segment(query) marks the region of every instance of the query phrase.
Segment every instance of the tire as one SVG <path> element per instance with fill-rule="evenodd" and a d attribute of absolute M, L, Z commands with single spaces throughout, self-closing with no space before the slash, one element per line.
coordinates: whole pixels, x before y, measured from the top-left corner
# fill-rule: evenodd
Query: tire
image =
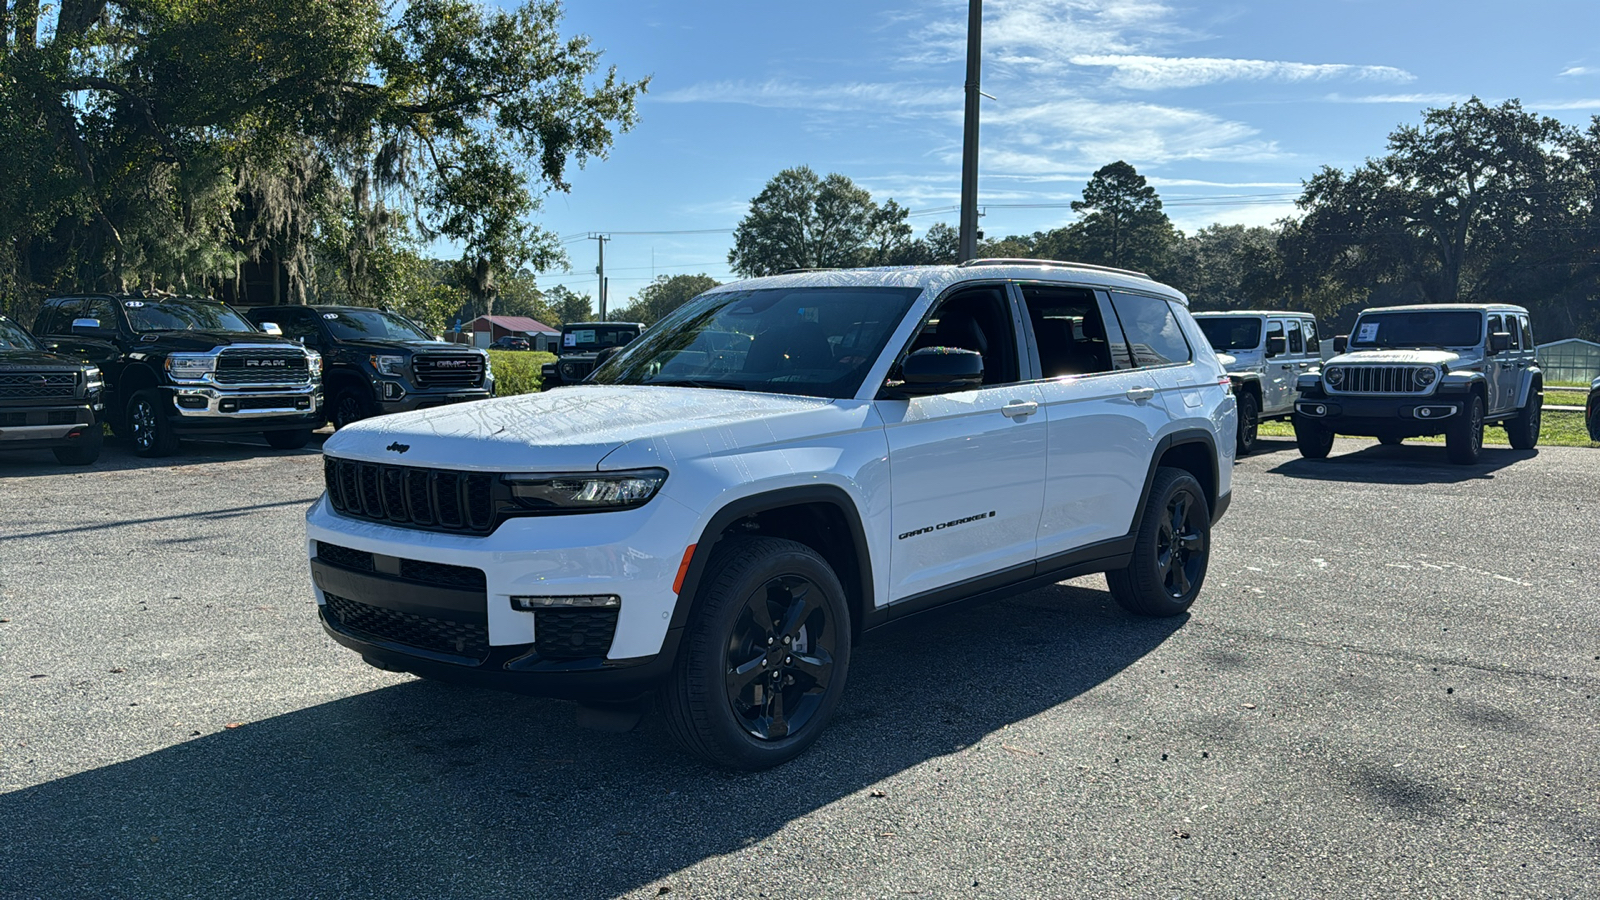
<path fill-rule="evenodd" d="M 374 414 L 373 404 L 363 388 L 357 387 L 343 387 L 335 394 L 329 410 L 329 417 L 336 430 L 357 421 L 370 417 Z"/>
<path fill-rule="evenodd" d="M 1468 465 L 1476 463 L 1481 455 L 1484 417 L 1484 402 L 1481 396 L 1473 393 L 1462 413 L 1450 426 L 1446 434 L 1446 445 L 1448 457 L 1453 464 Z"/>
<path fill-rule="evenodd" d="M 685 751 L 727 769 L 753 770 L 767 769 L 792 759 L 813 743 L 832 718 L 844 689 L 850 654 L 850 615 L 843 588 L 827 562 L 808 546 L 782 538 L 727 538 L 718 545 L 707 568 L 671 679 L 661 690 L 660 702 L 671 734 Z M 773 692 L 771 678 L 780 679 L 784 688 Z"/>
<path fill-rule="evenodd" d="M 1399 446 L 1402 442 L 1402 438 L 1391 436 L 1381 436 L 1377 439 L 1381 445 L 1388 446 Z"/>
<path fill-rule="evenodd" d="M 138 456 L 150 458 L 170 455 L 176 451 L 179 441 L 164 410 L 160 391 L 156 389 L 146 389 L 137 392 L 130 398 L 125 419 L 126 425 L 126 435 Z"/>
<path fill-rule="evenodd" d="M 1199 482 L 1186 470 L 1164 467 L 1158 470 L 1135 540 L 1132 557 L 1126 568 L 1105 573 L 1113 598 L 1128 612 L 1140 615 L 1162 617 L 1180 614 L 1189 608 L 1201 589 L 1209 562 L 1210 508 Z"/>
<path fill-rule="evenodd" d="M 1259 402 L 1253 394 L 1246 392 L 1239 395 L 1237 399 L 1238 423 L 1236 442 L 1236 456 L 1241 457 L 1249 455 L 1256 446 L 1259 429 Z"/>
<path fill-rule="evenodd" d="M 296 450 L 305 447 L 310 441 L 313 433 L 311 429 L 297 429 L 293 430 L 263 432 L 262 436 L 272 448 L 282 450 Z"/>
<path fill-rule="evenodd" d="M 1587 403 L 1586 418 L 1586 425 L 1591 441 L 1600 442 L 1600 397 L 1592 393 Z"/>
<path fill-rule="evenodd" d="M 70 445 L 51 448 L 59 464 L 74 466 L 88 466 L 97 461 L 102 449 L 104 438 L 101 423 L 95 422 L 85 434 Z"/>
<path fill-rule="evenodd" d="M 1336 433 L 1324 425 L 1301 421 L 1296 418 L 1294 428 L 1297 447 L 1304 458 L 1315 459 L 1324 459 L 1330 454 Z"/>
<path fill-rule="evenodd" d="M 1539 438 L 1542 421 L 1542 385 L 1535 383 L 1530 388 L 1527 400 L 1516 417 L 1504 425 L 1508 434 L 1510 445 L 1517 450 L 1530 450 L 1535 448 Z"/>

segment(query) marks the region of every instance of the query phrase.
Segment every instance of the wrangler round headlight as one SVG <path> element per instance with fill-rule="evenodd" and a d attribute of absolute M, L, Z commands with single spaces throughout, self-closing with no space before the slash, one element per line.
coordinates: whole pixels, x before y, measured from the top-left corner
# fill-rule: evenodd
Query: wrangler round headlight
<path fill-rule="evenodd" d="M 502 475 L 502 480 L 507 486 L 516 505 L 526 510 L 549 512 L 632 509 L 644 505 L 657 493 L 668 474 L 664 469 L 646 469 L 601 473 L 548 474 L 535 473 Z"/>
<path fill-rule="evenodd" d="M 1430 385 L 1437 379 L 1438 375 L 1437 371 L 1430 367 L 1422 367 L 1416 370 L 1415 377 L 1416 383 L 1421 387 L 1426 387 Z"/>
<path fill-rule="evenodd" d="M 1344 370 L 1339 367 L 1330 367 L 1325 370 L 1323 374 L 1329 385 L 1336 388 L 1340 386 L 1344 379 Z"/>

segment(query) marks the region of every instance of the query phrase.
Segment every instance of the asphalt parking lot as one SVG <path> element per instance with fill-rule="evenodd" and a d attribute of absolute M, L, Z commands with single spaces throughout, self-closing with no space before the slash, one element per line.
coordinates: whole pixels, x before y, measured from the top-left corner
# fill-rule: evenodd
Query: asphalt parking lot
<path fill-rule="evenodd" d="M 320 457 L 242 445 L 189 443 L 183 456 L 145 462 L 113 444 L 90 470 L 60 468 L 47 453 L 0 455 L 0 897 L 1020 897 L 1595 896 L 1600 879 L 1600 602 L 1597 597 L 1600 454 L 1588 449 L 1486 450 L 1480 466 L 1450 467 L 1443 447 L 1340 440 L 1330 461 L 1302 461 L 1290 441 L 1263 439 L 1264 450 L 1236 467 L 1234 505 L 1216 532 L 1207 586 L 1189 616 L 1152 622 L 1122 614 L 1094 576 L 918 624 L 863 645 L 839 719 L 806 756 L 772 772 L 736 775 L 708 769 L 671 749 L 659 719 L 626 736 L 578 730 L 567 704 L 442 686 L 369 668 L 321 634 L 307 582 L 301 515 L 320 490 Z"/>

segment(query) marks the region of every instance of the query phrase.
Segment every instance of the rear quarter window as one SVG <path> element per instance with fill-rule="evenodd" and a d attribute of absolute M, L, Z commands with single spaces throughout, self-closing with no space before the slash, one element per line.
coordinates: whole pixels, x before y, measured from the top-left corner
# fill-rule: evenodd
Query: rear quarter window
<path fill-rule="evenodd" d="M 1134 366 L 1138 368 L 1186 363 L 1192 360 L 1192 349 L 1169 302 L 1163 299 L 1140 295 L 1112 292 L 1111 303 L 1125 335 Z"/>

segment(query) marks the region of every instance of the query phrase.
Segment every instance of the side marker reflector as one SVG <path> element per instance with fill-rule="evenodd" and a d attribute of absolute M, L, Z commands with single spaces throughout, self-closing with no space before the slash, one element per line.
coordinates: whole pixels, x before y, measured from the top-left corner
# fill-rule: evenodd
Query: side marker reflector
<path fill-rule="evenodd" d="M 673 590 L 675 594 L 680 594 L 684 581 L 697 544 L 691 544 L 685 550 L 677 572 L 673 586 Z"/>

